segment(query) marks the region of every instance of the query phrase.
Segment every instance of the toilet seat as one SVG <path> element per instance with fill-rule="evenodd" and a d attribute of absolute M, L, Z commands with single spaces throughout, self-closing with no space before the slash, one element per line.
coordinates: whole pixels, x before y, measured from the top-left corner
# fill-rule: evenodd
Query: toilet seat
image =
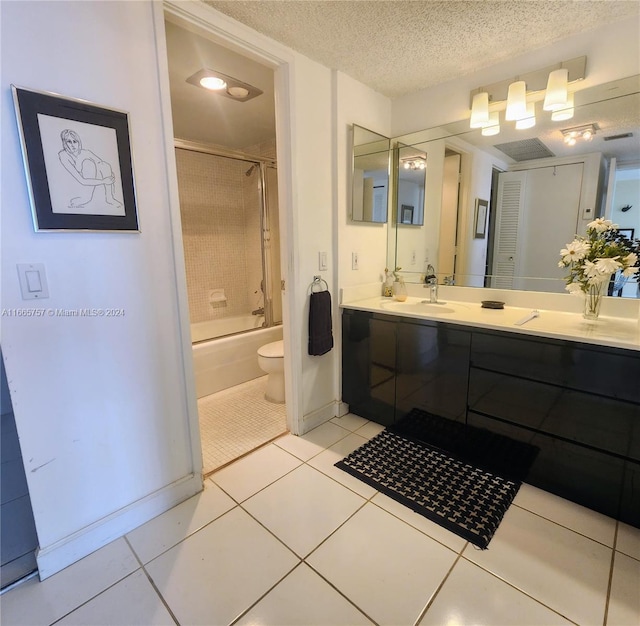
<path fill-rule="evenodd" d="M 259 356 L 265 358 L 284 358 L 284 344 L 283 340 L 273 342 L 269 343 L 262 346 L 257 351 Z"/>

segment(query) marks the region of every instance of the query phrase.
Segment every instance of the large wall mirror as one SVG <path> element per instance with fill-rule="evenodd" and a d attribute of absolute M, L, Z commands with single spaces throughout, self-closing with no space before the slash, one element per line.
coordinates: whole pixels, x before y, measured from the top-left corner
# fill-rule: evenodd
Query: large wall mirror
<path fill-rule="evenodd" d="M 351 210 L 351 221 L 361 222 L 386 223 L 388 214 L 389 174 L 390 162 L 390 139 L 367 129 L 354 124 L 353 129 L 352 205 Z"/>
<path fill-rule="evenodd" d="M 526 130 L 516 130 L 512 123 L 501 123 L 500 134 L 484 136 L 479 129 L 469 131 L 469 119 L 395 138 L 394 143 L 423 152 L 425 161 L 424 225 L 421 229 L 400 228 L 390 229 L 389 266 L 402 266 L 406 281 L 421 282 L 428 263 L 434 266 L 441 284 L 564 292 L 566 270 L 558 267 L 559 251 L 578 234 L 584 234 L 587 224 L 597 216 L 603 216 L 617 224 L 628 235 L 640 238 L 640 75 L 574 92 L 573 116 L 568 120 L 552 121 L 548 112 L 542 111 L 542 102 L 536 102 L 536 126 Z M 638 285 L 634 278 L 616 286 L 615 296 L 638 297 Z M 564 139 L 571 130 L 591 127 L 594 133 L 589 141 L 578 134 L 573 146 Z M 398 181 L 404 169 L 398 159 Z M 400 206 L 397 222 L 402 223 Z"/>

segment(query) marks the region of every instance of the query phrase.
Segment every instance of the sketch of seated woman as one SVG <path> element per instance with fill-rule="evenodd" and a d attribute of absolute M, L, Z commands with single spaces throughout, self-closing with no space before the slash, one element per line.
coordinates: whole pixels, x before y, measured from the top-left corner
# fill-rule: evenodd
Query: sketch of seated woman
<path fill-rule="evenodd" d="M 90 204 L 97 206 L 105 203 L 114 207 L 121 207 L 122 203 L 115 198 L 115 177 L 110 164 L 100 158 L 89 150 L 83 149 L 80 137 L 75 131 L 67 129 L 62 131 L 61 136 L 63 148 L 58 154 L 60 162 L 73 178 L 85 188 L 80 196 L 72 198 L 69 202 L 69 208 L 82 208 Z"/>

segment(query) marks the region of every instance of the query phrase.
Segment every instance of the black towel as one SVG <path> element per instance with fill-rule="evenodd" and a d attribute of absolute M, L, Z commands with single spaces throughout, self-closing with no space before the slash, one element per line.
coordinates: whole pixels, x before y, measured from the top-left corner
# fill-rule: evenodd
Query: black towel
<path fill-rule="evenodd" d="M 329 291 L 311 292 L 309 316 L 309 334 L 308 355 L 322 355 L 330 351 L 333 347 L 332 324 L 331 297 Z"/>

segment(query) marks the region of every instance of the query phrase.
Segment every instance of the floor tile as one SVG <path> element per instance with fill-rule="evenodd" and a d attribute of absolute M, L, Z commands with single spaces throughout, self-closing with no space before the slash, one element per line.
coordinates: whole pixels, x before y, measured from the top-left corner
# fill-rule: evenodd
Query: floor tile
<path fill-rule="evenodd" d="M 269 402 L 264 397 L 268 376 L 263 376 L 198 399 L 198 409 L 203 459 L 203 471 L 205 475 L 255 449 L 287 431 L 285 405 Z"/>
<path fill-rule="evenodd" d="M 640 561 L 640 529 L 623 523 L 619 522 L 618 527 L 618 531 L 615 549 Z"/>
<path fill-rule="evenodd" d="M 175 626 L 175 622 L 169 613 L 143 571 L 139 570 L 116 584 L 56 623 L 56 626 L 78 626 L 97 625 L 122 626 L 143 625 L 147 626 L 164 625 Z"/>
<path fill-rule="evenodd" d="M 148 562 L 226 512 L 236 506 L 235 502 L 218 487 L 209 481 L 205 481 L 204 490 L 128 534 L 127 539 L 143 564 Z"/>
<path fill-rule="evenodd" d="M 158 589 L 176 617 L 181 624 L 196 624 L 219 625 L 230 623 L 245 611 L 298 564 L 299 559 L 247 514 L 237 507 L 149 563 L 146 568 Z"/>
<path fill-rule="evenodd" d="M 419 514 L 382 493 L 379 493 L 370 501 L 375 504 L 446 546 L 457 553 L 460 553 L 465 546 L 467 541 L 438 524 Z"/>
<path fill-rule="evenodd" d="M 365 500 L 320 472 L 306 465 L 302 465 L 245 502 L 242 506 L 300 556 L 304 557 L 319 544 L 362 505 Z"/>
<path fill-rule="evenodd" d="M 138 562 L 124 539 L 120 538 L 41 582 L 36 578 L 30 579 L 1 596 L 2 624 L 35 626 L 41 624 L 50 624 L 67 614 L 139 568 Z"/>
<path fill-rule="evenodd" d="M 603 623 L 612 550 L 583 536 L 517 507 L 510 507 L 486 550 L 479 550 L 470 545 L 463 551 L 463 556 L 485 568 L 562 615 L 584 626 Z"/>
<path fill-rule="evenodd" d="M 352 432 L 360 428 L 369 421 L 365 418 L 361 417 L 351 413 L 349 413 L 341 417 L 335 417 L 330 420 L 333 423 Z"/>
<path fill-rule="evenodd" d="M 362 481 L 335 466 L 336 461 L 337 462 L 367 442 L 367 439 L 355 434 L 350 434 L 326 450 L 311 459 L 308 464 L 322 472 L 367 499 L 371 498 L 376 493 L 376 489 L 368 485 Z"/>
<path fill-rule="evenodd" d="M 329 421 L 321 425 L 302 436 L 288 435 L 278 439 L 274 443 L 302 460 L 306 461 L 333 445 L 341 439 L 350 434 L 349 431 Z"/>
<path fill-rule="evenodd" d="M 373 422 L 368 422 L 356 430 L 355 433 L 367 439 L 370 439 L 384 430 L 385 427 L 380 424 Z"/>
<path fill-rule="evenodd" d="M 420 622 L 420 626 L 441 626 L 445 624 L 468 624 L 494 626 L 539 626 L 570 625 L 569 621 L 496 577 L 464 559 L 460 559 L 455 566 L 423 618 Z"/>
<path fill-rule="evenodd" d="M 616 552 L 614 562 L 611 590 L 606 624 L 612 626 L 635 626 L 640 624 L 640 561 L 623 554 Z"/>
<path fill-rule="evenodd" d="M 274 444 L 271 444 L 260 449 L 224 468 L 216 472 L 209 479 L 219 486 L 238 502 L 242 502 L 259 491 L 299 466 L 302 462 L 297 458 Z"/>
<path fill-rule="evenodd" d="M 356 626 L 373 624 L 364 615 L 305 564 L 301 564 L 254 607 L 236 624 L 240 626 L 254 626 L 268 624 L 283 626 Z"/>
<path fill-rule="evenodd" d="M 514 504 L 548 519 L 608 546 L 613 547 L 615 532 L 616 520 L 545 491 L 524 483 L 519 490 L 514 500 Z"/>
<path fill-rule="evenodd" d="M 457 555 L 417 530 L 374 505 L 368 503 L 306 559 L 308 563 L 374 621 L 381 625 L 413 624 L 424 608 L 455 560 Z"/>

